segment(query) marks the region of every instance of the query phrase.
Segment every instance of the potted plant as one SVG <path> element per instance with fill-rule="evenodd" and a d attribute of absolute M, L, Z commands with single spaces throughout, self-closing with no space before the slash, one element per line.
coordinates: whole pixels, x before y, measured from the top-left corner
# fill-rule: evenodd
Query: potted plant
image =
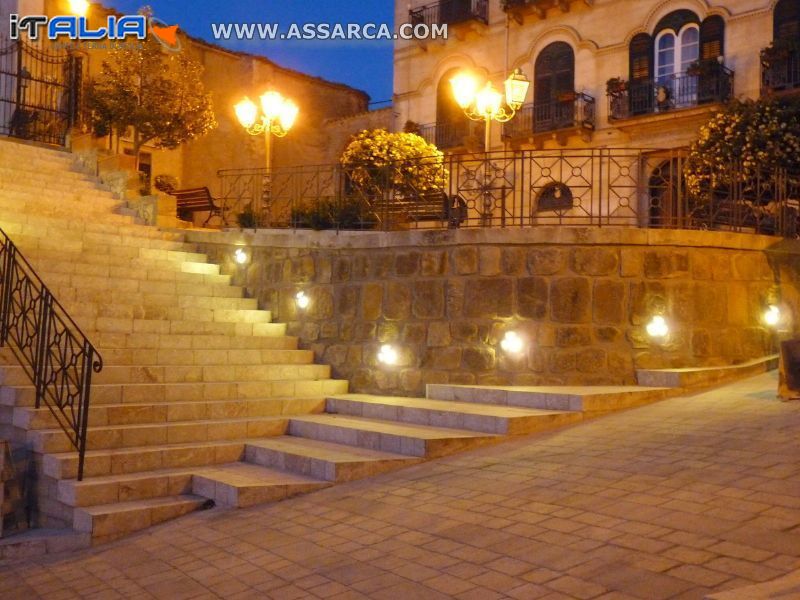
<path fill-rule="evenodd" d="M 617 96 L 627 92 L 628 88 L 628 81 L 619 77 L 615 77 L 608 80 L 606 84 L 606 89 L 607 95 L 612 96 Z"/>

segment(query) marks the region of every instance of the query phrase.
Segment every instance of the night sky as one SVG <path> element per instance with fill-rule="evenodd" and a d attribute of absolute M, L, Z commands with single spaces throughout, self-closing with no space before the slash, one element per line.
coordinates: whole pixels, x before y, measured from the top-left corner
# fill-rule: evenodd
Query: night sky
<path fill-rule="evenodd" d="M 392 41 L 307 41 L 303 40 L 281 41 L 214 41 L 210 23 L 278 23 L 283 30 L 295 22 L 301 25 L 307 23 L 385 23 L 393 27 L 393 0 L 387 0 L 165 0 L 101 0 L 103 4 L 127 13 L 134 13 L 144 4 L 151 6 L 155 16 L 170 24 L 179 24 L 181 28 L 190 34 L 232 49 L 263 55 L 281 65 L 330 80 L 347 84 L 367 92 L 373 102 L 392 99 Z"/>

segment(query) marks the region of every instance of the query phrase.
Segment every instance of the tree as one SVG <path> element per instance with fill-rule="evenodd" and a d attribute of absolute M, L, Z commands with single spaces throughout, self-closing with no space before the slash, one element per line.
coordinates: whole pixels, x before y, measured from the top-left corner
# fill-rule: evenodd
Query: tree
<path fill-rule="evenodd" d="M 88 86 L 87 101 L 94 132 L 99 136 L 115 132 L 122 136 L 130 127 L 133 135 L 133 152 L 138 165 L 140 148 L 147 143 L 153 143 L 157 148 L 173 149 L 183 143 L 203 135 L 216 126 L 210 94 L 205 92 L 202 81 L 203 66 L 182 52 L 167 52 L 158 41 L 149 36 L 140 46 L 133 47 L 123 46 L 113 51 L 113 60 L 103 62 L 101 75 Z"/>
<path fill-rule="evenodd" d="M 362 130 L 354 136 L 341 157 L 340 162 L 347 172 L 350 181 L 362 191 L 370 195 L 376 195 L 391 189 L 401 194 L 406 195 L 444 188 L 448 175 L 444 165 L 444 155 L 436 146 L 427 142 L 420 136 L 414 133 L 391 133 L 384 129 Z"/>
<path fill-rule="evenodd" d="M 745 188 L 752 187 L 761 175 L 770 178 L 779 171 L 786 170 L 791 182 L 800 176 L 800 105 L 790 102 L 781 102 L 772 98 L 759 100 L 733 101 L 725 109 L 713 116 L 707 124 L 700 128 L 699 137 L 691 146 L 684 173 L 688 191 L 694 195 L 735 184 L 743 184 Z"/>

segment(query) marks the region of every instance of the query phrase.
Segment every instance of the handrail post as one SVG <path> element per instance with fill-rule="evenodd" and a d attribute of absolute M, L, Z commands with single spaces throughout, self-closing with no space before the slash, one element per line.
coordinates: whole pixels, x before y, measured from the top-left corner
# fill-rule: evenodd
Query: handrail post
<path fill-rule="evenodd" d="M 36 390 L 35 408 L 39 408 L 44 397 L 46 376 L 47 369 L 46 362 L 46 356 L 48 347 L 49 335 L 50 317 L 52 309 L 52 295 L 45 287 L 42 291 L 41 303 L 39 309 L 39 328 L 33 368 L 34 372 L 34 383 Z"/>
<path fill-rule="evenodd" d="M 0 300 L 0 346 L 4 347 L 8 341 L 10 322 L 12 286 L 13 266 L 15 258 L 16 248 L 9 238 L 4 237 L 2 244 L 3 259 L 2 288 L 2 297 Z"/>

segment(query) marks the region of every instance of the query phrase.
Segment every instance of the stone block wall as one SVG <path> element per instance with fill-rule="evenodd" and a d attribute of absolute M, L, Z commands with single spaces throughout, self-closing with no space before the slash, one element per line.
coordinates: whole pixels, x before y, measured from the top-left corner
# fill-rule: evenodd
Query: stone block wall
<path fill-rule="evenodd" d="M 743 234 L 619 229 L 540 228 L 533 230 L 467 230 L 382 233 L 330 232 L 232 232 L 217 236 L 193 232 L 192 239 L 267 308 L 323 362 L 333 365 L 335 376 L 350 379 L 352 391 L 422 395 L 425 383 L 500 384 L 634 384 L 636 368 L 733 364 L 776 352 L 778 335 L 760 321 L 769 303 L 780 303 L 786 316 L 800 311 L 800 243 Z M 664 313 L 672 327 L 668 340 L 660 344 L 646 336 L 646 323 L 656 313 Z M 498 345 L 506 331 L 518 331 L 527 341 L 525 353 L 518 357 L 506 355 Z M 393 344 L 399 352 L 398 366 L 379 365 L 376 356 L 383 343 Z M 235 246 L 245 245 L 252 261 L 240 268 L 231 260 Z M 296 308 L 295 294 L 302 289 L 312 300 L 306 311 Z M 781 336 L 798 329 L 787 316 Z"/>

